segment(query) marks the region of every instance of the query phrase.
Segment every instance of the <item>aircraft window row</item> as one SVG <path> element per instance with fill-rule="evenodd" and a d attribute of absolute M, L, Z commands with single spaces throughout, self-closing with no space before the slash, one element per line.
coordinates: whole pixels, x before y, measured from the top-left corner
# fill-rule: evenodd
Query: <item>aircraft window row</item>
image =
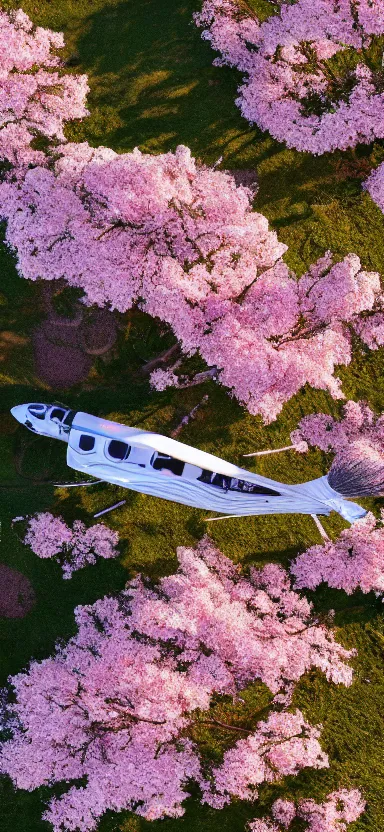
<path fill-rule="evenodd" d="M 261 485 L 225 475 L 218 474 L 204 469 L 198 479 L 199 481 L 219 488 L 225 491 L 235 491 L 244 493 L 274 496 L 282 496 L 279 492 Z M 182 476 L 186 464 L 183 461 L 165 454 L 155 452 L 151 459 L 150 463 L 155 471 L 162 471 L 167 470 L 177 476 Z M 131 446 L 122 441 L 113 439 L 109 441 L 107 448 L 107 453 L 110 458 L 116 461 L 122 461 L 127 460 L 131 451 Z M 87 434 L 81 434 L 79 441 L 79 449 L 85 452 L 89 452 L 93 450 L 95 445 L 95 437 Z"/>
<path fill-rule="evenodd" d="M 204 483 L 216 486 L 226 491 L 236 491 L 244 493 L 269 495 L 270 496 L 281 496 L 280 493 L 267 487 L 225 475 L 218 474 L 204 469 L 202 473 L 198 478 L 198 480 Z"/>
<path fill-rule="evenodd" d="M 155 453 L 151 460 L 151 464 L 154 470 L 159 471 L 168 470 L 177 476 L 181 476 L 186 464 L 182 461 L 167 455 L 159 453 Z M 131 446 L 127 443 L 119 440 L 111 439 L 107 445 L 106 450 L 107 456 L 115 461 L 121 462 L 127 460 L 131 451 Z M 81 434 L 79 438 L 79 449 L 84 452 L 92 452 L 95 446 L 95 437 L 87 434 Z"/>
<path fill-rule="evenodd" d="M 116 461 L 123 461 L 127 459 L 132 448 L 126 443 L 115 439 L 109 441 L 107 448 L 107 453 L 110 458 Z M 85 433 L 80 435 L 79 440 L 79 449 L 84 452 L 89 452 L 94 450 L 96 440 L 94 436 Z"/>

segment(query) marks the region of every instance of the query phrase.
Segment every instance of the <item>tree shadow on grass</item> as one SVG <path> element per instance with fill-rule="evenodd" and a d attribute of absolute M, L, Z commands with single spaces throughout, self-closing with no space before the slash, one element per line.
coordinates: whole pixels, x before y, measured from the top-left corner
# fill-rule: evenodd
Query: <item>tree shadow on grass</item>
<path fill-rule="evenodd" d="M 227 161 L 240 152 L 253 157 L 257 133 L 241 117 L 234 103 L 240 76 L 231 70 L 222 70 L 212 66 L 214 55 L 209 45 L 203 42 L 191 18 L 197 6 L 193 0 L 143 0 L 139 3 L 127 0 L 114 7 L 108 7 L 88 17 L 85 33 L 79 37 L 77 44 L 82 69 L 89 74 L 92 91 L 89 98 L 89 105 L 92 115 L 82 123 L 71 126 L 71 134 L 86 137 L 96 144 L 100 142 L 120 150 L 130 150 L 136 145 L 148 152 L 166 152 L 180 143 L 188 144 L 195 155 L 211 162 L 223 153 Z"/>
<path fill-rule="evenodd" d="M 103 144 L 121 151 L 131 151 L 136 145 L 144 152 L 161 153 L 173 150 L 180 142 L 190 147 L 193 155 L 207 163 L 213 163 L 222 155 L 222 168 L 259 168 L 260 189 L 255 206 L 266 214 L 283 239 L 295 248 L 295 233 L 299 229 L 299 236 L 314 237 L 314 254 L 322 253 L 330 246 L 328 236 L 334 250 L 346 253 L 332 221 L 328 224 L 313 207 L 319 206 L 328 215 L 333 200 L 342 216 L 342 235 L 351 238 L 349 226 L 357 227 L 356 213 L 361 214 L 361 185 L 359 180 L 340 175 L 340 164 L 348 161 L 353 168 L 357 163 L 354 152 L 327 154 L 319 157 L 289 149 L 247 123 L 234 103 L 243 77 L 236 69 L 215 67 L 211 64 L 216 55 L 194 24 L 195 0 L 124 0 L 116 5 L 107 5 L 87 17 L 76 43 L 81 69 L 89 74 L 91 90 L 89 98 L 90 117 L 69 127 L 68 135 L 77 140 L 87 139 L 93 144 Z M 370 216 L 370 223 L 374 222 L 376 238 L 379 218 Z"/>

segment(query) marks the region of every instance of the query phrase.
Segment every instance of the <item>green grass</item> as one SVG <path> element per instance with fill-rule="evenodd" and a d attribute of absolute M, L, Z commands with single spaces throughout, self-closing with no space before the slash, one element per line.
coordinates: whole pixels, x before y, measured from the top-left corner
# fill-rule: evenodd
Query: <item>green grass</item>
<path fill-rule="evenodd" d="M 127 316 L 116 353 L 107 364 L 98 359 L 87 383 L 70 391 L 49 390 L 35 377 L 29 335 L 40 314 L 39 287 L 18 278 L 11 255 L 4 249 L 0 252 L 0 426 L 1 520 L 0 559 L 28 575 L 36 591 L 37 605 L 24 620 L 0 622 L 0 684 L 30 661 L 51 654 L 56 638 L 68 638 L 74 631 L 73 607 L 117 590 L 140 569 L 156 578 L 176 569 L 175 547 L 195 543 L 207 529 L 203 512 L 103 485 L 88 489 L 57 489 L 32 481 L 40 476 L 65 481 L 72 478 L 65 465 L 65 446 L 34 439 L 7 416 L 10 407 L 22 401 L 62 399 L 77 408 L 168 434 L 207 391 L 210 401 L 183 433 L 182 440 L 239 463 L 243 452 L 288 444 L 289 433 L 304 414 L 321 410 L 337 415 L 341 407 L 326 394 L 306 388 L 285 406 L 279 419 L 268 428 L 246 413 L 216 385 L 154 394 L 139 375 L 140 357 L 149 358 L 171 343 L 155 322 L 136 312 Z M 364 268 L 384 271 L 384 217 L 361 189 L 361 180 L 384 156 L 382 144 L 317 158 L 287 149 L 244 122 L 233 102 L 241 77 L 236 71 L 212 67 L 213 53 L 190 22 L 197 5 L 191 0 L 24 0 L 23 7 L 37 23 L 66 31 L 66 55 L 74 71 L 86 72 L 90 78 L 89 117 L 68 127 L 68 137 L 127 151 L 138 145 L 144 152 L 165 152 L 184 142 L 202 162 L 211 163 L 223 156 L 222 168 L 258 168 L 259 188 L 254 207 L 264 213 L 288 247 L 287 263 L 299 273 L 329 248 L 340 258 L 351 250 L 360 255 Z M 335 608 L 339 639 L 357 650 L 355 683 L 348 689 L 328 685 L 320 674 L 309 674 L 297 688 L 295 701 L 312 721 L 324 723 L 323 744 L 331 759 L 331 769 L 321 772 L 304 771 L 299 777 L 263 789 L 257 806 L 237 801 L 219 813 L 189 799 L 184 819 L 150 824 L 126 813 L 105 815 L 99 832 L 196 832 L 241 832 L 247 820 L 264 811 L 277 796 L 323 796 L 337 786 L 360 786 L 368 802 L 367 813 L 353 826 L 354 832 L 384 832 L 382 731 L 384 625 L 381 601 L 358 593 L 349 598 L 343 593 L 322 588 L 311 596 L 319 611 Z M 68 522 L 78 517 L 90 522 L 94 512 L 124 496 L 127 506 L 107 518 L 122 538 L 121 558 L 79 571 L 70 581 L 62 581 L 58 566 L 38 559 L 20 543 L 10 524 L 13 517 L 40 510 L 59 509 Z M 230 520 L 209 526 L 210 534 L 224 553 L 246 566 L 275 560 L 284 564 L 319 538 L 311 519 L 298 516 Z M 7 781 L 0 795 L 0 832 L 48 832 L 49 827 L 41 821 L 42 801 L 48 797 L 46 789 L 34 794 L 14 791 Z M 360 351 L 349 368 L 339 371 L 347 397 L 366 398 L 377 411 L 384 409 L 383 353 Z M 278 480 L 296 483 L 325 473 L 330 460 L 314 450 L 305 456 L 290 453 L 259 459 L 256 470 Z M 240 722 L 269 701 L 265 687 L 254 685 L 245 694 L 245 711 L 234 710 L 226 700 L 214 706 Z M 220 758 L 228 737 L 198 728 L 196 737 L 209 757 Z M 335 515 L 324 522 L 329 533 L 337 536 L 344 522 Z M 265 16 L 267 0 L 254 0 L 253 6 Z M 2 1 L 3 9 L 19 3 Z M 366 504 L 378 510 L 379 501 Z M 21 474 L 14 465 L 22 460 Z"/>

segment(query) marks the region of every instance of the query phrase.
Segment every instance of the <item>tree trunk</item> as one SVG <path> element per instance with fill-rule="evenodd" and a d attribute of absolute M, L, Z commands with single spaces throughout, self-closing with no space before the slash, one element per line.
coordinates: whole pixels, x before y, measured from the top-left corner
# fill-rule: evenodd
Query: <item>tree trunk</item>
<path fill-rule="evenodd" d="M 166 363 L 180 348 L 179 344 L 177 343 L 166 350 L 154 358 L 145 363 L 141 369 L 141 372 L 146 375 L 149 374 L 160 364 Z"/>

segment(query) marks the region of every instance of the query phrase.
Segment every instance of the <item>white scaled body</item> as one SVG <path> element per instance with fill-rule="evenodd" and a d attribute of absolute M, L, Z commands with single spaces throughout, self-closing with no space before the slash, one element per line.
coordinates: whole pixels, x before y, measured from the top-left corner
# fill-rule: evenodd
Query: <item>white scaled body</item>
<path fill-rule="evenodd" d="M 297 485 L 286 485 L 248 471 L 210 454 L 169 438 L 84 413 L 48 405 L 30 404 L 17 406 L 11 411 L 17 420 L 38 434 L 59 438 L 68 442 L 67 463 L 71 468 L 96 478 L 143 493 L 195 507 L 230 515 L 254 515 L 292 513 L 327 515 L 334 509 L 350 522 L 365 515 L 365 509 L 345 499 L 330 487 L 326 477 Z"/>

